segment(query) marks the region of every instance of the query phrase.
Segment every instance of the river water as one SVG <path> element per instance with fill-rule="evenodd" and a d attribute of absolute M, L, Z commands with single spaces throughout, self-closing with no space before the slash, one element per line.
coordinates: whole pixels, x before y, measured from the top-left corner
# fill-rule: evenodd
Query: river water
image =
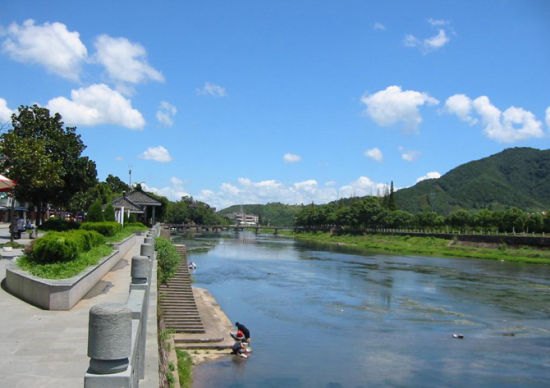
<path fill-rule="evenodd" d="M 253 353 L 248 360 L 231 357 L 196 367 L 194 371 L 195 387 L 506 387 L 550 387 L 550 266 L 518 264 L 494 261 L 356 253 L 305 245 L 292 240 L 242 232 L 236 235 L 214 236 L 185 242 L 191 250 L 190 257 L 199 266 L 194 274 L 195 286 L 208 289 L 231 320 L 243 322 L 251 330 Z M 193 251 L 194 247 L 207 245 L 209 250 Z M 453 333 L 464 335 L 463 339 L 452 338 Z"/>

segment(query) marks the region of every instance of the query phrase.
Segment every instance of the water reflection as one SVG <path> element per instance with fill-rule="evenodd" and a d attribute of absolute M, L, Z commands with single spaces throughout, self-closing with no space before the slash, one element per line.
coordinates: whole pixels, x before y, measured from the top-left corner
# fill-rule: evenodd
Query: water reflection
<path fill-rule="evenodd" d="M 194 276 L 197 286 L 208 288 L 231 319 L 245 322 L 252 332 L 254 352 L 251 358 L 243 362 L 228 358 L 216 363 L 201 365 L 195 371 L 196 387 L 254 387 L 277 386 L 299 387 L 446 386 L 548 386 L 550 359 L 550 271 L 548 266 L 470 260 L 359 254 L 349 250 L 335 249 L 327 250 L 281 238 L 240 232 L 236 238 L 202 237 L 193 243 L 211 243 L 209 252 L 192 253 L 192 260 L 199 264 Z M 464 340 L 452 339 L 451 333 L 464 333 Z"/>

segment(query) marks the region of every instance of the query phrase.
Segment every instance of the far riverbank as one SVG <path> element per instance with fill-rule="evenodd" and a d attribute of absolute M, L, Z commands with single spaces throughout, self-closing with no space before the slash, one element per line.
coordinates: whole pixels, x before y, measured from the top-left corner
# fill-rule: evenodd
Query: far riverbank
<path fill-rule="evenodd" d="M 344 246 L 365 251 L 373 251 L 398 254 L 456 257 L 495 260 L 501 260 L 527 263 L 550 264 L 550 250 L 527 247 L 509 247 L 503 244 L 496 246 L 490 246 L 486 244 L 472 244 L 462 243 L 457 241 L 431 237 L 403 236 L 397 236 L 381 234 L 345 235 L 331 235 L 327 232 L 305 232 L 295 233 L 285 232 L 284 235 L 293 237 L 298 240 L 329 245 Z"/>

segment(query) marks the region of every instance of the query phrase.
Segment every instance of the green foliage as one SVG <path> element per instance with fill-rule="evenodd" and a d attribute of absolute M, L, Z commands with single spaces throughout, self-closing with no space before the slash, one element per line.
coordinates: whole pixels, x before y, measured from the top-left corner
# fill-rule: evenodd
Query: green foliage
<path fill-rule="evenodd" d="M 78 248 L 78 244 L 76 240 L 65 233 L 59 232 L 51 232 L 42 237 L 37 239 L 32 250 L 31 256 L 33 260 L 39 263 L 47 263 L 68 261 L 76 259 L 79 251 Z"/>
<path fill-rule="evenodd" d="M 35 276 L 48 279 L 61 279 L 70 278 L 77 275 L 89 266 L 98 264 L 99 260 L 104 257 L 110 255 L 113 250 L 111 246 L 105 245 L 100 245 L 86 252 L 80 253 L 76 259 L 66 262 L 39 263 L 32 259 L 29 255 L 21 257 L 16 263 L 19 267 Z"/>
<path fill-rule="evenodd" d="M 35 241 L 29 253 L 29 257 L 33 260 L 39 263 L 48 263 L 69 261 L 75 259 L 78 255 L 104 243 L 105 239 L 102 235 L 94 231 L 80 230 L 72 230 L 64 232 L 50 232 Z"/>
<path fill-rule="evenodd" d="M 73 221 L 66 220 L 58 218 L 50 218 L 43 223 L 39 228 L 46 231 L 66 231 L 74 229 L 78 229 L 80 227 L 80 223 Z"/>
<path fill-rule="evenodd" d="M 193 362 L 191 356 L 186 352 L 180 349 L 176 349 L 176 353 L 178 361 L 178 375 L 181 388 L 192 388 L 192 372 Z"/>
<path fill-rule="evenodd" d="M 88 211 L 86 217 L 87 222 L 102 222 L 105 220 L 100 201 L 96 200 L 96 201 L 92 203 L 88 209 Z"/>
<path fill-rule="evenodd" d="M 196 201 L 191 197 L 183 197 L 180 201 L 174 202 L 169 202 L 167 206 L 167 211 L 166 218 L 169 223 L 193 223 L 203 225 L 214 225 L 227 224 L 224 218 L 215 213 L 215 209 L 205 203 L 200 201 Z"/>
<path fill-rule="evenodd" d="M 123 192 L 127 192 L 131 191 L 131 187 L 121 180 L 119 177 L 109 174 L 106 179 L 105 182 L 110 188 L 113 193 L 122 194 Z"/>
<path fill-rule="evenodd" d="M 475 210 L 487 209 L 492 210 L 503 210 L 513 207 L 532 212 L 550 209 L 550 150 L 539 150 L 531 148 L 510 148 L 492 156 L 464 164 L 450 171 L 438 179 L 431 179 L 422 181 L 411 187 L 395 191 L 395 200 L 398 208 L 404 210 L 415 213 L 427 210 L 432 210 L 442 215 L 447 215 L 458 209 Z"/>
<path fill-rule="evenodd" d="M 225 217 L 233 213 L 241 213 L 241 206 L 244 213 L 258 215 L 260 224 L 266 226 L 291 226 L 295 225 L 295 218 L 303 206 L 297 205 L 287 205 L 276 202 L 263 205 L 259 204 L 235 205 L 219 211 L 218 215 Z"/>
<path fill-rule="evenodd" d="M 62 116 L 57 113 L 51 117 L 48 109 L 33 105 L 32 107 L 24 106 L 19 107 L 17 114 L 12 115 L 12 128 L 0 136 L 0 150 L 3 156 L 1 169 L 10 171 L 10 178 L 17 180 L 18 184 L 14 191 L 17 198 L 29 201 L 37 205 L 48 203 L 55 205 L 66 205 L 73 195 L 90 187 L 96 182 L 96 167 L 94 162 L 80 155 L 85 147 L 74 127 L 63 128 Z"/>
<path fill-rule="evenodd" d="M 97 232 L 105 236 L 113 236 L 122 230 L 122 225 L 116 222 L 110 222 L 104 221 L 106 222 L 86 222 L 81 224 L 81 229 L 88 230 L 92 230 Z"/>
<path fill-rule="evenodd" d="M 155 250 L 157 251 L 158 271 L 158 278 L 159 282 L 165 284 L 168 280 L 174 276 L 182 261 L 181 257 L 174 246 L 173 246 L 169 240 L 159 237 L 155 238 Z"/>
<path fill-rule="evenodd" d="M 105 221 L 111 222 L 115 222 L 116 220 L 115 215 L 115 211 L 111 203 L 108 203 L 104 211 L 104 215 Z"/>

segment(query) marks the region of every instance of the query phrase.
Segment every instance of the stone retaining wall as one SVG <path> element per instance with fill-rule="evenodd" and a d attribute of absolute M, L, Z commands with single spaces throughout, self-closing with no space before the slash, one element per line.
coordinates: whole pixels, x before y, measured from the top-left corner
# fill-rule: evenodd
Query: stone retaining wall
<path fill-rule="evenodd" d="M 6 269 L 6 288 L 14 295 L 32 304 L 47 310 L 69 310 L 96 285 L 98 281 L 114 267 L 128 252 L 137 242 L 139 237 L 134 234 L 121 242 L 114 245 L 115 250 L 111 255 L 101 259 L 98 265 L 89 268 L 73 278 L 65 279 L 45 279 L 34 276 L 18 267 L 16 262 L 9 263 Z"/>

